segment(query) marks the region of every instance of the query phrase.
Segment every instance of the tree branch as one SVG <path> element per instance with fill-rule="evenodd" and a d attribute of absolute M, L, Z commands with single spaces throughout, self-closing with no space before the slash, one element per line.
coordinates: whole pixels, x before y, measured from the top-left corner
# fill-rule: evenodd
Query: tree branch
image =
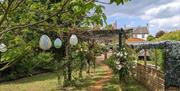
<path fill-rule="evenodd" d="M 47 18 L 43 20 L 41 20 L 37 22 L 30 24 L 19 25 L 14 27 L 9 28 L 1 32 L 0 33 L 1 36 L 2 34 L 11 30 L 18 29 L 19 28 L 23 28 L 31 26 L 36 25 L 40 23 L 42 23 L 51 18 L 57 15 L 63 11 L 64 9 L 64 8 L 69 1 L 70 0 L 66 0 L 65 2 L 59 10 L 56 10 L 58 11 Z"/>
<path fill-rule="evenodd" d="M 4 13 L 6 9 L 5 8 L 2 4 L 1 2 L 0 5 L 1 9 L 2 7 L 2 9 Z"/>
<path fill-rule="evenodd" d="M 9 10 L 11 6 L 14 1 L 14 0 L 10 1 L 8 3 L 7 9 L 6 7 L 5 12 L 0 21 L 0 27 L 2 24 L 6 18 L 9 12 Z"/>
<path fill-rule="evenodd" d="M 10 11 L 13 11 L 17 8 L 23 3 L 27 0 L 22 0 L 18 2 L 17 5 Z"/>

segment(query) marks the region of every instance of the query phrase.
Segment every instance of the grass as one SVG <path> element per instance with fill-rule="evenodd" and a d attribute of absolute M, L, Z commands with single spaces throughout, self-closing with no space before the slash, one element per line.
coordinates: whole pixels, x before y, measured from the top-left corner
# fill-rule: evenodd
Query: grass
<path fill-rule="evenodd" d="M 103 91 L 150 91 L 143 86 L 134 80 L 133 79 L 129 79 L 128 83 L 119 83 L 118 79 L 116 77 L 112 77 L 114 78 L 110 78 L 112 79 L 103 86 Z"/>
<path fill-rule="evenodd" d="M 41 74 L 34 76 L 25 78 L 18 80 L 12 81 L 1 83 L 0 84 L 0 91 L 56 91 L 57 89 L 58 84 L 57 81 L 57 77 L 55 73 L 43 73 L 45 74 Z M 89 77 L 83 79 L 79 79 L 73 82 L 73 86 L 69 87 L 65 88 L 67 89 L 70 89 L 74 91 L 86 91 L 87 87 L 94 83 L 96 81 L 92 78 L 87 78 Z"/>
<path fill-rule="evenodd" d="M 0 83 L 0 91 L 57 91 L 57 77 L 55 73 L 44 73 L 42 74 L 36 75 L 34 76 L 21 79 L 13 81 L 6 82 Z M 91 75 L 89 78 L 85 72 L 84 73 L 84 78 L 80 79 L 79 79 L 75 81 L 74 82 L 73 86 L 66 88 L 71 90 L 65 90 L 67 91 L 88 91 L 89 86 L 93 85 L 96 81 L 101 79 L 101 77 L 105 74 L 105 70 L 101 66 L 97 66 L 96 69 L 96 73 Z M 103 86 L 103 90 L 101 91 L 147 91 L 144 87 L 137 83 L 136 81 L 132 80 L 127 84 L 119 84 L 119 83 L 117 79 L 118 78 L 112 77 L 112 79 L 111 79 Z"/>
<path fill-rule="evenodd" d="M 8 82 L 0 83 L 0 91 L 55 91 L 57 86 L 57 79 L 56 74 L 52 73 L 44 73 L 42 74 L 30 77 L 24 78 L 19 80 L 11 81 Z"/>
<path fill-rule="evenodd" d="M 136 81 L 132 79 L 130 80 L 129 81 L 129 82 L 125 84 L 122 85 L 123 89 L 123 91 L 150 91 Z"/>
<path fill-rule="evenodd" d="M 155 62 L 153 61 L 146 61 L 148 65 L 149 64 L 155 65 Z M 138 64 L 139 63 L 144 65 L 144 61 L 142 60 L 138 60 Z"/>
<path fill-rule="evenodd" d="M 57 79 L 57 75 L 54 73 L 45 73 L 37 75 L 30 77 L 28 77 L 17 80 L 11 81 L 0 83 L 0 91 L 56 91 L 57 89 L 58 83 Z M 84 78 L 76 80 L 75 82 L 74 80 L 73 86 L 66 88 L 69 89 L 70 89 L 74 91 L 87 91 L 88 86 L 90 86 L 96 82 L 98 80 L 99 80 L 104 73 L 104 69 L 100 66 L 97 66 L 96 69 L 96 73 L 91 75 L 89 78 L 86 73 L 87 72 L 83 72 L 84 74 Z"/>

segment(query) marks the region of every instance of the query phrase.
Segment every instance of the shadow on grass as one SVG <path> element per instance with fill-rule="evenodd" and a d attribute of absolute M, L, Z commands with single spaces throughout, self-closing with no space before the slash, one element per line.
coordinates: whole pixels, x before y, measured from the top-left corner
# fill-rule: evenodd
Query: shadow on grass
<path fill-rule="evenodd" d="M 112 77 L 103 87 L 103 91 L 122 91 L 118 81 L 115 77 Z"/>
<path fill-rule="evenodd" d="M 74 85 L 76 87 L 72 90 L 78 90 L 76 91 L 83 89 L 88 89 L 86 88 L 95 83 L 95 81 L 94 80 L 90 78 L 85 78 L 87 79 L 81 79 L 76 81 Z"/>
<path fill-rule="evenodd" d="M 145 88 L 145 87 L 141 85 L 133 79 L 129 79 L 127 83 L 120 83 L 118 79 L 116 77 L 112 77 L 103 87 L 103 91 L 149 91 L 149 90 Z"/>
<path fill-rule="evenodd" d="M 143 86 L 144 85 L 139 84 L 136 80 L 132 79 L 131 79 L 127 82 L 129 83 L 123 84 L 122 83 L 123 89 L 123 91 L 150 91 Z"/>
<path fill-rule="evenodd" d="M 10 84 L 8 83 L 14 84 L 18 84 L 29 83 L 37 81 L 42 81 L 47 80 L 56 79 L 57 77 L 56 73 L 43 73 L 41 74 L 35 75 L 28 77 L 16 80 L 10 81 L 5 82 L 1 83 L 0 84 Z"/>

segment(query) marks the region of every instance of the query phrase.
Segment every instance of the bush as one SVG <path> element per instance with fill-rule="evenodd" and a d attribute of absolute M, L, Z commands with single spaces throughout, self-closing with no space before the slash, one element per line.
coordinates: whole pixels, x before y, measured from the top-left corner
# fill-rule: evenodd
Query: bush
<path fill-rule="evenodd" d="M 131 49 L 126 46 L 126 47 L 121 48 L 121 50 L 115 50 L 115 51 L 111 57 L 107 60 L 106 64 L 112 69 L 114 74 L 118 75 L 120 81 L 122 81 L 126 82 L 129 77 L 131 74 L 131 70 L 133 66 L 133 60 L 134 62 L 137 58 L 135 54 L 134 56 L 134 52 L 131 50 L 133 49 Z"/>
<path fill-rule="evenodd" d="M 178 31 L 171 31 L 173 32 L 166 33 L 162 36 L 157 39 L 157 41 L 168 40 L 173 40 L 180 41 L 180 30 L 176 30 Z"/>
<path fill-rule="evenodd" d="M 50 71 L 54 70 L 55 67 L 54 67 L 52 59 L 53 61 L 53 54 L 49 53 L 41 52 L 43 53 L 36 53 L 32 52 L 25 56 L 17 59 L 21 60 L 19 61 L 18 62 L 7 69 L 3 71 L 1 76 L 5 78 L 5 80 L 11 80 L 19 78 L 26 76 L 31 76 L 33 74 L 39 73 L 45 71 Z"/>

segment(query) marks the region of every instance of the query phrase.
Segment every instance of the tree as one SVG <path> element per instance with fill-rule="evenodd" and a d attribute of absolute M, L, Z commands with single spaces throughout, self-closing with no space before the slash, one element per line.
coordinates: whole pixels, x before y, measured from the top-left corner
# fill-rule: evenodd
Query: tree
<path fill-rule="evenodd" d="M 96 0 L 0 0 L 0 40 L 7 45 L 9 50 L 4 54 L 2 56 L 2 60 L 0 63 L 1 64 L 0 69 L 1 72 L 9 68 L 13 69 L 12 65 L 16 65 L 27 59 L 30 61 L 34 61 L 30 58 L 35 56 L 35 55 L 39 55 L 42 51 L 38 49 L 38 43 L 40 35 L 45 33 L 46 34 L 50 36 L 48 37 L 54 38 L 58 35 L 63 32 L 68 32 L 70 28 L 71 29 L 89 27 L 89 25 L 96 25 L 100 24 L 101 25 L 106 21 L 106 17 L 103 11 L 103 5 L 96 4 L 96 2 L 103 3 Z M 122 4 L 128 0 L 111 0 L 109 4 L 113 3 L 117 3 L 118 5 L 122 3 Z M 50 54 L 54 54 L 53 51 L 49 51 Z M 56 33 L 56 36 L 52 35 L 52 33 Z M 38 58 L 42 58 L 40 57 L 36 56 Z M 46 54 L 42 54 L 47 56 Z M 67 40 L 63 41 L 64 42 Z"/>
<path fill-rule="evenodd" d="M 165 32 L 161 30 L 162 31 L 157 32 L 156 34 L 156 38 L 158 38 L 165 34 Z"/>
<path fill-rule="evenodd" d="M 177 31 L 173 31 L 166 33 L 162 36 L 157 39 L 158 40 L 160 41 L 165 40 L 173 40 L 180 41 L 180 30 L 175 30 Z"/>
<path fill-rule="evenodd" d="M 150 34 L 147 38 L 148 41 L 151 41 L 155 39 L 155 37 L 151 35 Z"/>
<path fill-rule="evenodd" d="M 68 31 L 70 27 L 71 28 L 76 27 L 87 27 L 90 25 L 94 25 L 103 24 L 103 21 L 106 21 L 106 17 L 103 11 L 103 6 L 95 3 L 99 1 L 93 0 L 42 0 L 1 0 L 0 5 L 0 16 L 1 14 L 0 21 L 0 40 L 1 40 L 11 47 L 8 48 L 12 48 L 14 46 L 18 46 L 19 48 L 20 41 L 16 44 L 12 44 L 9 40 L 15 40 L 17 36 L 19 38 L 23 38 L 19 40 L 23 41 L 28 39 L 24 38 L 25 35 L 26 36 L 30 39 L 32 38 L 26 35 L 31 32 L 34 36 L 33 32 L 39 33 L 36 37 L 37 39 L 40 35 L 39 34 L 43 32 L 46 33 L 53 31 L 60 33 L 63 31 Z M 128 0 L 111 0 L 110 4 L 111 3 L 116 3 L 118 4 L 123 3 Z M 37 47 L 37 42 L 32 46 Z M 94 11 L 93 13 L 89 11 Z M 28 42 L 30 41 L 26 41 L 24 42 Z"/>

